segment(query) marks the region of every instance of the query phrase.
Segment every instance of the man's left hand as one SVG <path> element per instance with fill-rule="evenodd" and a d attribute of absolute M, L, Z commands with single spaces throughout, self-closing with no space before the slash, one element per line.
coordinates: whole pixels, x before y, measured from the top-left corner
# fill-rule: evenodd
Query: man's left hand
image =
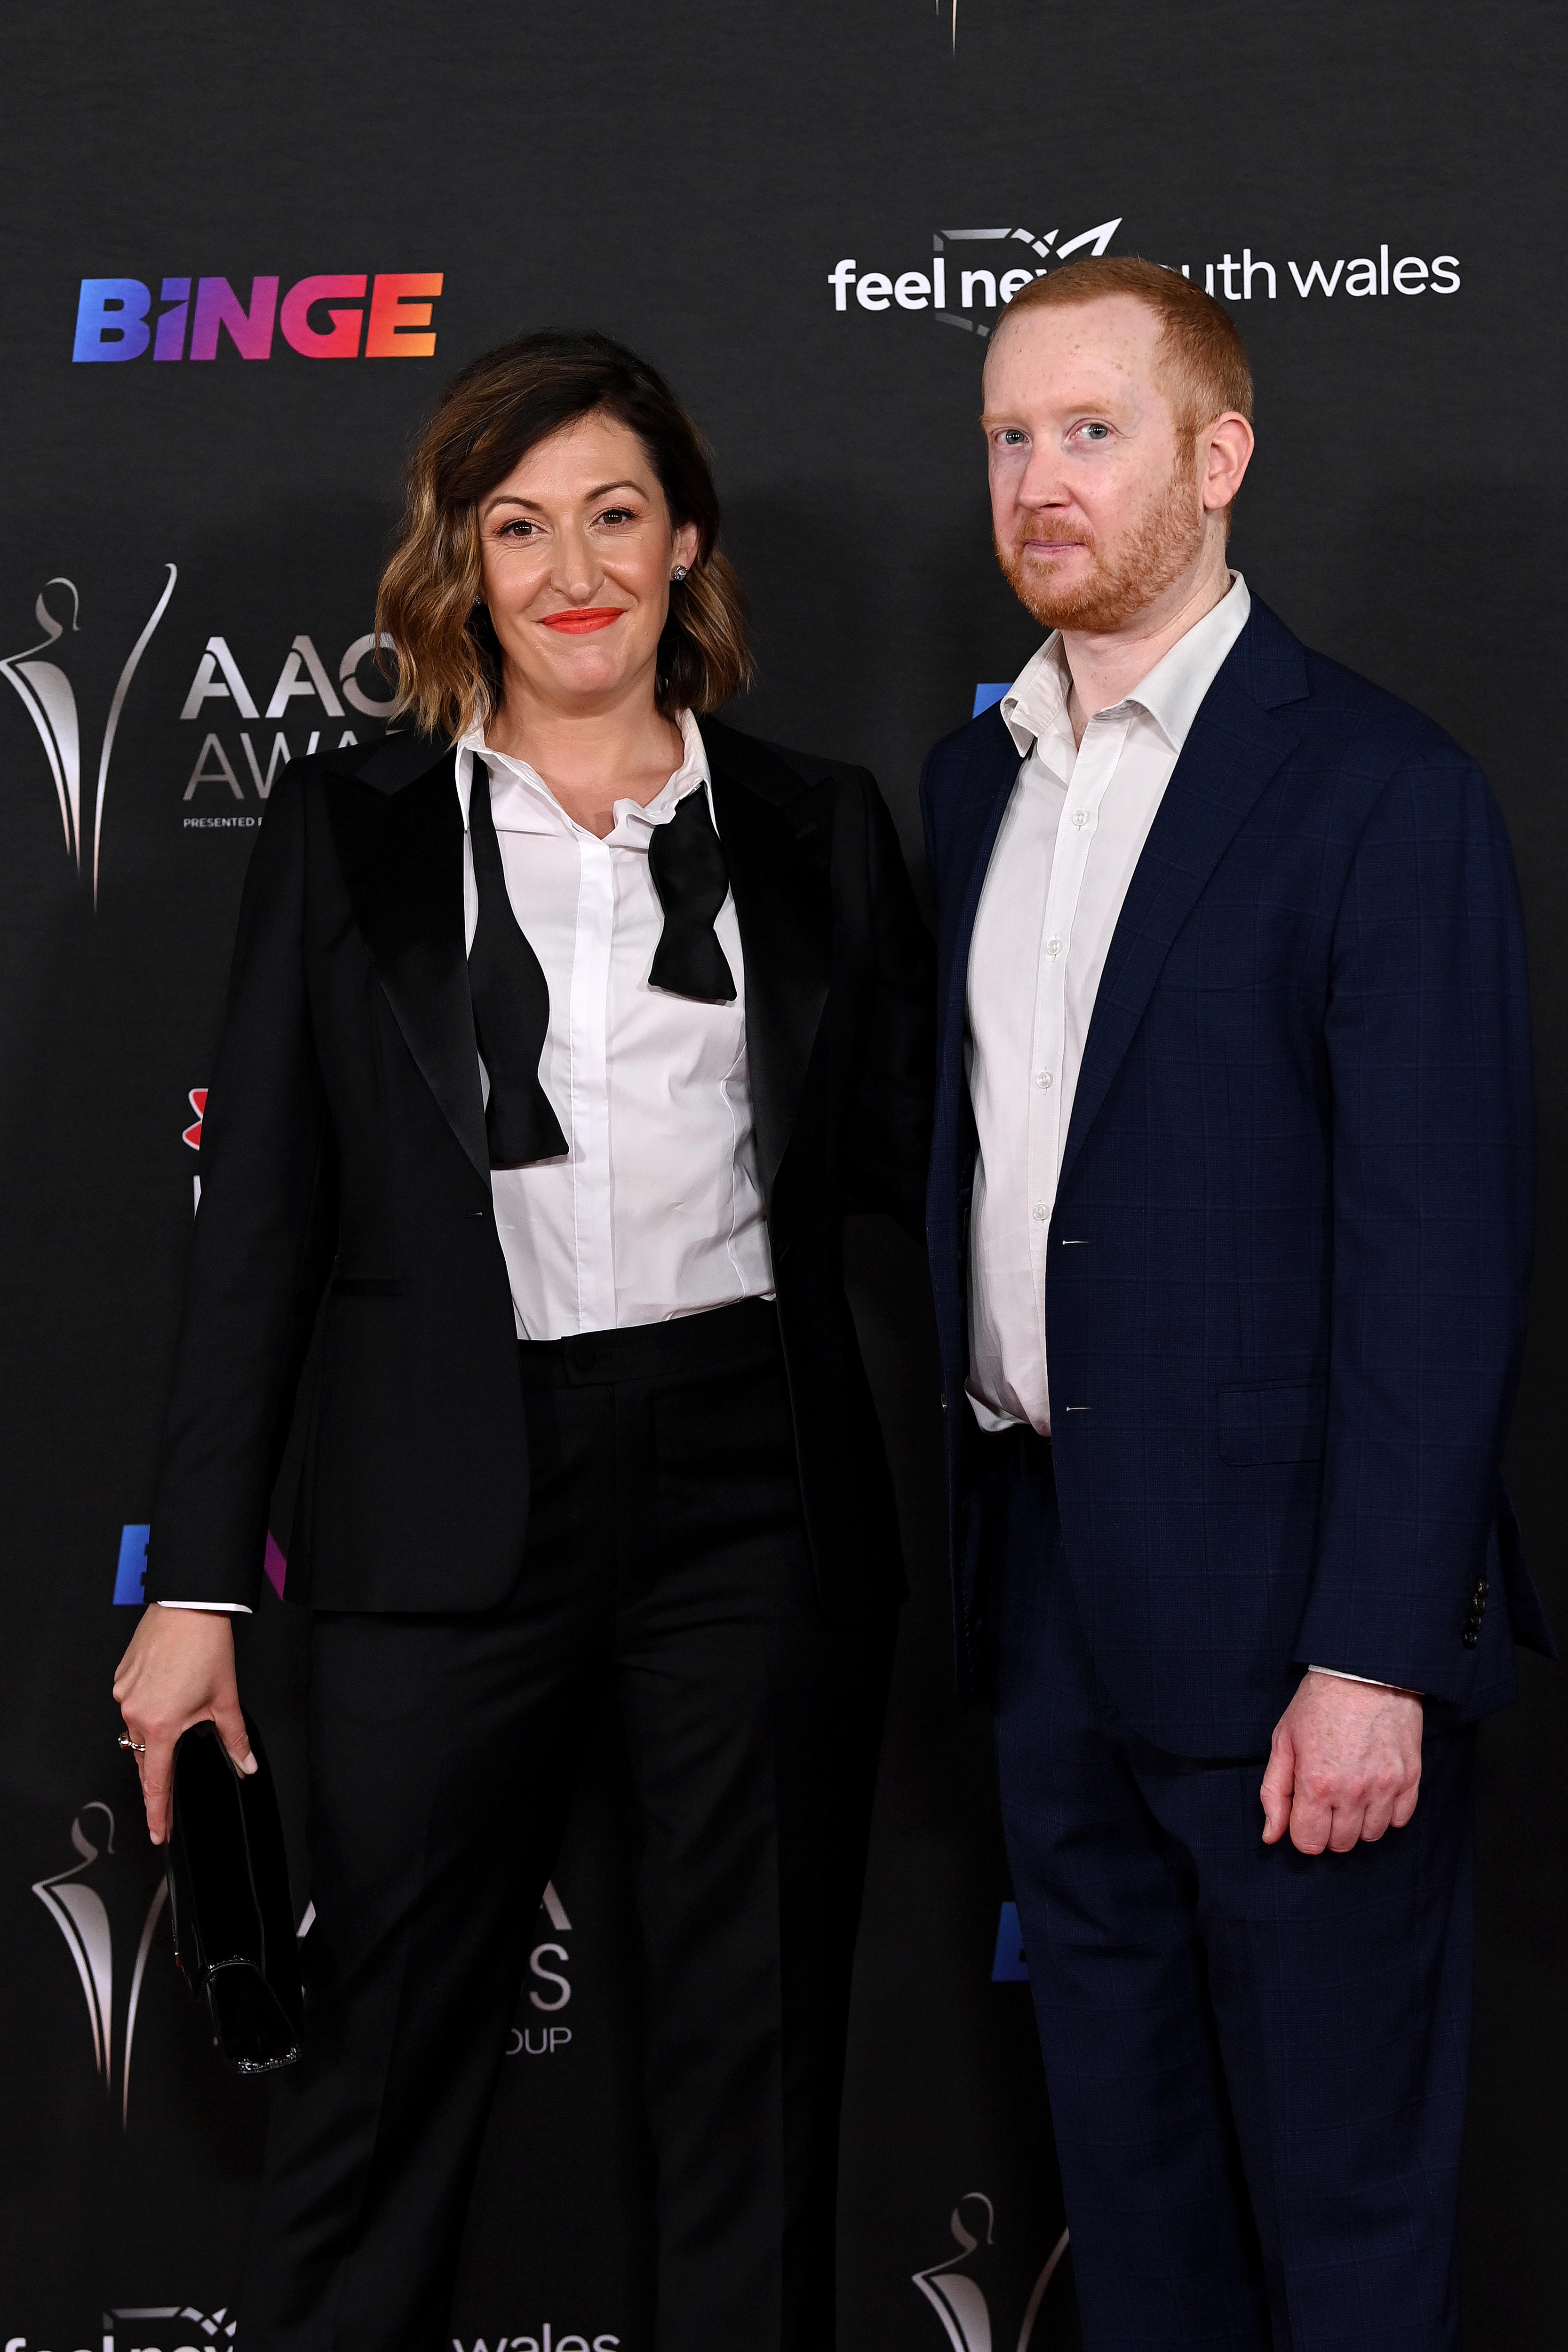
<path fill-rule="evenodd" d="M 1289 1829 L 1293 1844 L 1304 1853 L 1347 1853 L 1360 1841 L 1376 1842 L 1389 1827 L 1403 1828 L 1415 1812 L 1420 1782 L 1423 1717 L 1420 1697 L 1405 1690 L 1343 1679 L 1309 1670 L 1276 1727 L 1260 1793 L 1266 1818 L 1264 1843 L 1273 1845 Z"/>

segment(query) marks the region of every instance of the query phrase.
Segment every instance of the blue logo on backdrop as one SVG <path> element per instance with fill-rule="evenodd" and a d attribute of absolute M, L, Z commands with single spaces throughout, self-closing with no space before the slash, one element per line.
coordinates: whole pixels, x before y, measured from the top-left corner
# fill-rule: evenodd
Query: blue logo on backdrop
<path fill-rule="evenodd" d="M 978 718 L 985 710 L 995 706 L 1010 691 L 1013 680 L 994 684 L 980 684 L 975 687 L 972 718 Z"/>
<path fill-rule="evenodd" d="M 142 1605 L 143 1601 L 150 1525 L 128 1525 L 122 1528 L 113 1598 L 114 1605 Z"/>
<path fill-rule="evenodd" d="M 150 1532 L 150 1525 L 127 1525 L 122 1528 L 113 1596 L 113 1605 L 142 1606 Z M 271 1533 L 268 1533 L 263 1563 L 265 1576 L 280 1600 L 283 1596 L 288 1560 Z"/>
<path fill-rule="evenodd" d="M 1016 1903 L 1005 1902 L 1001 1907 L 992 1972 L 992 1982 L 1027 1982 L 1029 1975 L 1018 1911 Z"/>

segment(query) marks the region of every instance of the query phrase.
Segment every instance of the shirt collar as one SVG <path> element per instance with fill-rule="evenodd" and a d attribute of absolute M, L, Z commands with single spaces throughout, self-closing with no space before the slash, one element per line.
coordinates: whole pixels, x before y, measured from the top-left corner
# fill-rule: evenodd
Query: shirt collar
<path fill-rule="evenodd" d="M 1237 572 L 1225 597 L 1187 631 L 1123 699 L 1148 712 L 1175 752 L 1180 752 L 1204 698 L 1248 619 L 1251 601 L 1244 577 Z M 1067 708 L 1071 681 L 1060 635 L 1054 631 L 1026 666 L 1000 704 L 1001 713 L 1021 758 L 1067 723 Z"/>
<path fill-rule="evenodd" d="M 456 782 L 465 831 L 468 826 L 475 754 L 481 754 L 490 768 L 493 781 L 492 807 L 498 831 L 575 831 L 574 825 L 537 772 L 528 762 L 487 746 L 482 725 L 476 724 L 458 740 L 455 764 Z M 691 711 L 683 709 L 676 715 L 683 743 L 683 761 L 646 807 L 626 798 L 615 803 L 616 822 L 607 841 L 646 847 L 648 832 L 670 819 L 679 804 L 691 791 L 710 786 L 710 774 L 700 730 Z"/>

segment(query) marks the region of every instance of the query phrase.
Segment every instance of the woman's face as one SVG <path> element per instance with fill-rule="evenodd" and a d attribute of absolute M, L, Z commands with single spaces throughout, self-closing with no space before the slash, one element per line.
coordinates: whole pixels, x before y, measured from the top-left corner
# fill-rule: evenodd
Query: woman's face
<path fill-rule="evenodd" d="M 536 697 L 552 706 L 585 711 L 621 701 L 642 688 L 653 698 L 658 643 L 667 620 L 672 572 L 694 562 L 700 536 L 695 524 L 676 529 L 647 454 L 637 436 L 618 421 L 595 412 L 535 446 L 479 506 L 484 593 L 504 659 L 506 696 Z"/>

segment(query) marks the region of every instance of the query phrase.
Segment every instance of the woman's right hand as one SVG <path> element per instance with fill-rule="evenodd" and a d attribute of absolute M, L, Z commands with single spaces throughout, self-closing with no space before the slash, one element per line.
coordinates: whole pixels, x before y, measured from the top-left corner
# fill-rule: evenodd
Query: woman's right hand
<path fill-rule="evenodd" d="M 240 1706 L 236 1675 L 232 1625 L 227 1612 L 151 1605 L 147 1607 L 116 1673 L 112 1692 L 132 1741 L 139 1743 L 138 1766 L 152 1843 L 163 1844 L 169 1835 L 174 1750 L 176 1740 L 195 1722 L 212 1720 L 237 1769 L 248 1774 L 257 1769 Z"/>

